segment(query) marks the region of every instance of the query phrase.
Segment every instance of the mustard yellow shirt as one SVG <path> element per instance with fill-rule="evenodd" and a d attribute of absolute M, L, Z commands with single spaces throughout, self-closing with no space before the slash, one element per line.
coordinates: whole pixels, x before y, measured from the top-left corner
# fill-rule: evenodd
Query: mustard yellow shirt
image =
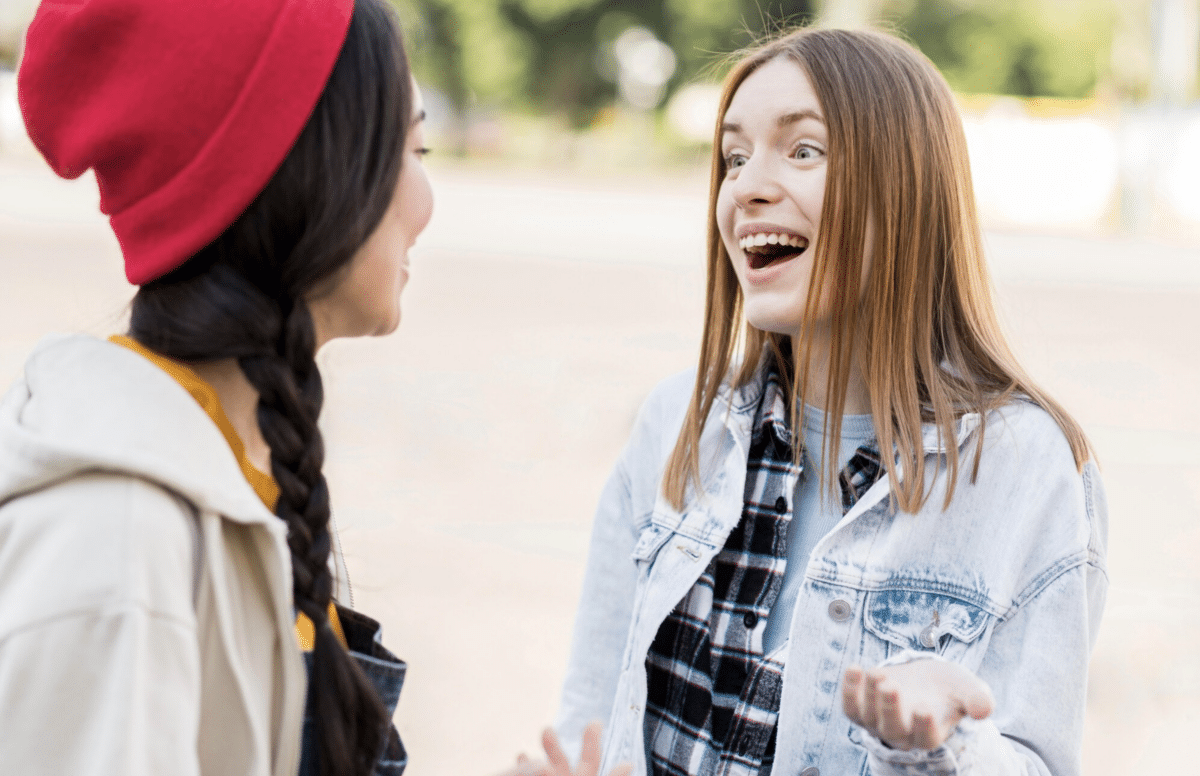
<path fill-rule="evenodd" d="M 235 456 L 246 479 L 267 508 L 274 513 L 280 494 L 279 487 L 271 475 L 263 472 L 252 464 L 245 453 L 245 446 L 225 414 L 215 390 L 184 363 L 163 356 L 149 350 L 130 337 L 117 335 L 109 338 L 111 342 L 130 349 L 153 363 L 170 376 L 186 390 L 218 427 Z M 302 650 L 311 651 L 314 645 L 314 626 L 309 617 L 303 613 L 298 613 L 295 626 L 296 636 Z M 347 643 L 334 604 L 331 600 L 328 613 L 330 625 L 344 647 Z"/>

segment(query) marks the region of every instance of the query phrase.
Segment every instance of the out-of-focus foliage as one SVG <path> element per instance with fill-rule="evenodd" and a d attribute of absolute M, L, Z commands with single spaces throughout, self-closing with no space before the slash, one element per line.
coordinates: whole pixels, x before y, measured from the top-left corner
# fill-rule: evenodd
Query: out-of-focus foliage
<path fill-rule="evenodd" d="M 720 79 L 729 55 L 776 31 L 815 20 L 834 3 L 852 0 L 391 0 L 400 11 L 418 79 L 444 102 L 445 112 L 464 129 L 479 115 L 546 115 L 574 129 L 603 125 L 619 113 L 638 113 L 666 105 L 682 85 Z M 877 23 L 912 41 L 934 61 L 955 90 L 961 93 L 1078 99 L 1119 97 L 1137 99 L 1147 98 L 1151 74 L 1153 13 L 1165 0 L 853 0 L 855 7 L 868 9 Z M 633 95 L 626 77 L 642 55 L 657 55 L 660 82 Z M 619 44 L 624 37 L 643 47 L 633 56 Z"/>
<path fill-rule="evenodd" d="M 1109 74 L 1110 46 L 1117 17 L 1114 3 L 1094 0 L 1005 0 L 891 0 L 884 5 L 882 16 L 934 61 L 954 89 L 961 92 L 1075 98 L 1088 97 Z"/>
<path fill-rule="evenodd" d="M 415 69 L 423 82 L 437 88 L 461 111 L 478 104 L 561 113 L 576 127 L 586 126 L 617 97 L 616 79 L 606 58 L 617 38 L 631 27 L 645 28 L 673 49 L 678 65 L 666 89 L 691 81 L 720 58 L 787 22 L 794 24 L 813 18 L 817 4 L 814 0 L 394 0 L 405 25 Z"/>

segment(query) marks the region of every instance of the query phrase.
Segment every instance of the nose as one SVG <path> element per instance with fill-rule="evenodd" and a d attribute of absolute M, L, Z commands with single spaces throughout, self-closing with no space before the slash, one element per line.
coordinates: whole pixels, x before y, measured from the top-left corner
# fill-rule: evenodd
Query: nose
<path fill-rule="evenodd" d="M 765 154 L 756 153 L 746 160 L 733 182 L 730 191 L 734 201 L 739 208 L 745 209 L 758 205 L 770 204 L 779 200 L 782 195 L 782 189 L 772 167 L 769 157 Z"/>

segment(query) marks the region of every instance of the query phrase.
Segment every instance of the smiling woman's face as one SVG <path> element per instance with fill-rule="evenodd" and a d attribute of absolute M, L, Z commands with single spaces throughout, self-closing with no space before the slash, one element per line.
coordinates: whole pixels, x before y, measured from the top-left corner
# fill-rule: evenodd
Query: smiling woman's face
<path fill-rule="evenodd" d="M 354 255 L 345 274 L 329 292 L 310 301 L 310 309 L 317 329 L 318 345 L 334 338 L 389 334 L 396 329 L 400 320 L 400 296 L 409 276 L 408 252 L 431 218 L 433 205 L 433 194 L 422 160 L 424 153 L 423 123 L 424 111 L 420 93 L 414 82 L 412 123 L 408 129 L 399 179 L 389 206 L 380 222 Z"/>
<path fill-rule="evenodd" d="M 825 189 L 828 137 L 819 101 L 804 71 L 790 59 L 779 57 L 761 66 L 741 83 L 730 102 L 722 127 L 721 150 L 727 173 L 720 186 L 716 207 L 718 228 L 743 292 L 745 319 L 761 330 L 794 336 L 803 325 Z M 828 311 L 821 310 L 814 317 L 814 323 L 821 324 Z"/>

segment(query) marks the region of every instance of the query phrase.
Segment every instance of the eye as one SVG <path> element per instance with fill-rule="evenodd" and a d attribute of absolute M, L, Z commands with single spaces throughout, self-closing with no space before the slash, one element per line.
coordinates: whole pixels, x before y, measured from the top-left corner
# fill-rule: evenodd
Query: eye
<path fill-rule="evenodd" d="M 736 152 L 732 152 L 727 154 L 724 159 L 727 170 L 735 169 L 745 165 L 747 161 L 747 157 L 744 155 Z"/>
<path fill-rule="evenodd" d="M 425 157 L 429 155 L 432 151 L 432 149 L 428 147 L 421 147 L 414 149 L 414 153 L 420 157 Z"/>
<path fill-rule="evenodd" d="M 793 158 L 804 161 L 814 160 L 824 156 L 825 153 L 823 149 L 815 145 L 804 143 L 797 147 L 793 154 Z"/>

